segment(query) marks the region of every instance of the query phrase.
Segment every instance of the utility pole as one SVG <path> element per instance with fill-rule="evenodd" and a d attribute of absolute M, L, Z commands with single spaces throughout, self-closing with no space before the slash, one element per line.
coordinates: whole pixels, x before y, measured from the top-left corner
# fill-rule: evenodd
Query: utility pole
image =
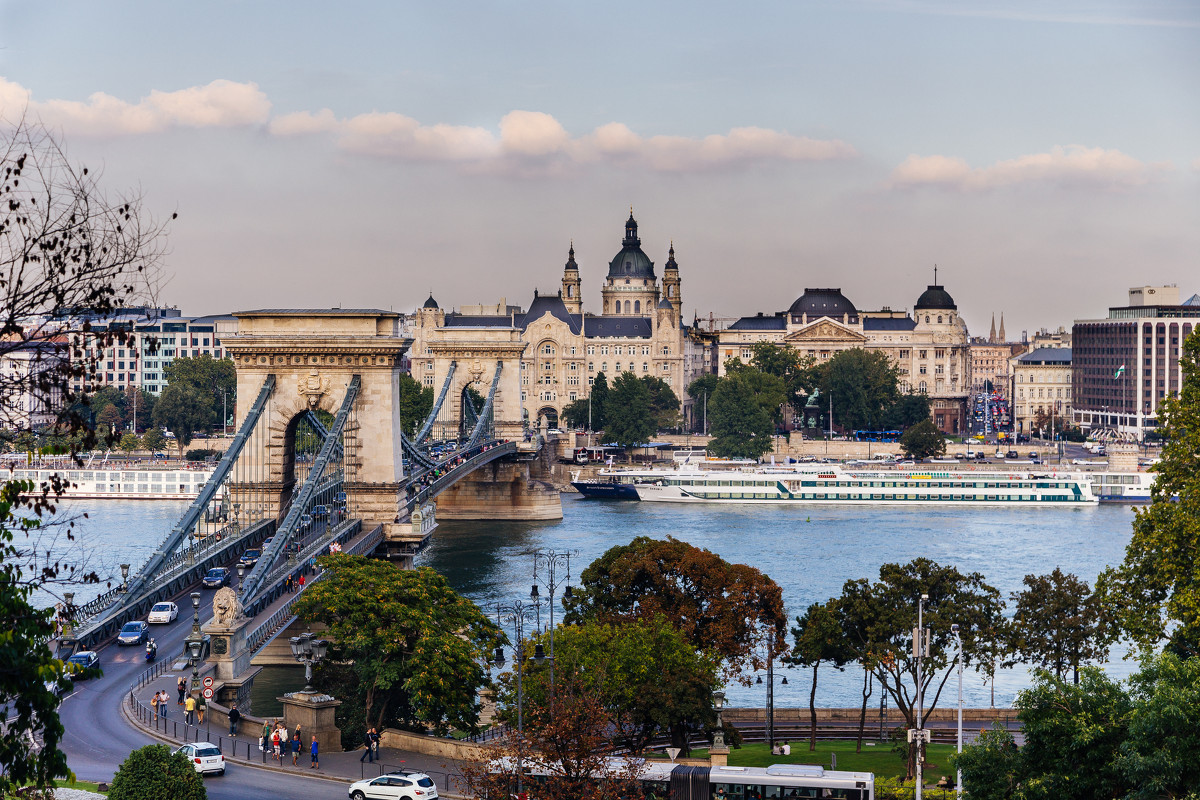
<path fill-rule="evenodd" d="M 923 800 L 923 759 L 924 743 L 923 716 L 923 694 L 922 673 L 923 659 L 927 654 L 928 647 L 927 640 L 927 633 L 924 629 L 923 622 L 923 607 L 928 598 L 928 594 L 922 594 L 919 599 L 918 612 L 918 627 L 914 630 L 913 645 L 916 661 L 917 701 L 917 729 L 912 744 L 916 749 L 915 770 L 916 777 L 915 788 L 915 800 Z"/>

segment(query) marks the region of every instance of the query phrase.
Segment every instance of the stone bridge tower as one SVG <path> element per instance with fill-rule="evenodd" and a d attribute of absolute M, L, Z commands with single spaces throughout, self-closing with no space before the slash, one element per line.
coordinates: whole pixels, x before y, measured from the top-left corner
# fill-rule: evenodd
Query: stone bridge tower
<path fill-rule="evenodd" d="M 331 309 L 327 310 L 261 310 L 236 313 L 239 332 L 222 340 L 237 369 L 237 426 L 241 425 L 268 375 L 275 375 L 276 386 L 264 412 L 268 422 L 268 439 L 264 448 L 246 448 L 241 458 L 259 461 L 257 495 L 272 498 L 268 513 L 279 515 L 284 510 L 295 485 L 295 430 L 307 410 L 322 410 L 336 415 L 353 375 L 360 375 L 361 389 L 345 431 L 346 492 L 352 493 L 357 512 L 367 530 L 381 523 L 387 529 L 399 515 L 404 475 L 397 390 L 401 359 L 412 340 L 399 336 L 399 313 L 378 310 Z"/>

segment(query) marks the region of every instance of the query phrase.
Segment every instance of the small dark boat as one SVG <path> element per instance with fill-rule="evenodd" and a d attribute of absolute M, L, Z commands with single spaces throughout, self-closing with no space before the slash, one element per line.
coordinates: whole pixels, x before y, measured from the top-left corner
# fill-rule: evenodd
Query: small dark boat
<path fill-rule="evenodd" d="M 617 500 L 640 500 L 635 484 L 629 483 L 620 483 L 614 480 L 604 480 L 602 481 L 574 481 L 570 484 L 586 498 Z"/>

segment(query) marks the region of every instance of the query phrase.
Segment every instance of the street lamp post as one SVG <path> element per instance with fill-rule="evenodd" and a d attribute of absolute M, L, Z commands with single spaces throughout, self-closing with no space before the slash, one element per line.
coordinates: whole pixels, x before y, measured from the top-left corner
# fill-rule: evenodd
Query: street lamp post
<path fill-rule="evenodd" d="M 312 684 L 313 665 L 324 660 L 326 656 L 329 644 L 327 640 L 315 638 L 311 632 L 306 632 L 298 636 L 289 638 L 289 643 L 293 654 L 297 661 L 305 664 L 305 677 L 306 685 L 302 692 L 309 693 L 316 692 Z"/>
<path fill-rule="evenodd" d="M 128 578 L 131 564 L 127 563 L 120 564 L 120 566 L 122 577 L 122 582 L 121 591 L 127 591 L 128 587 Z"/>
<path fill-rule="evenodd" d="M 187 646 L 189 657 L 189 664 L 191 668 L 191 678 L 190 691 L 197 694 L 200 690 L 200 683 L 198 675 L 198 666 L 201 655 L 203 642 L 199 639 L 192 639 L 188 641 Z"/>
<path fill-rule="evenodd" d="M 923 625 L 923 612 L 924 604 L 928 599 L 928 594 L 922 594 L 919 599 L 918 610 L 918 627 L 914 630 L 913 645 L 916 661 L 917 703 L 917 724 L 916 735 L 913 743 L 916 748 L 916 773 L 915 800 L 922 800 L 923 794 L 923 752 L 924 748 L 922 672 L 923 658 L 927 655 L 926 632 Z"/>
<path fill-rule="evenodd" d="M 774 733 L 774 685 L 773 658 L 768 655 L 767 666 L 767 696 L 767 717 L 766 715 L 768 741 L 770 749 L 774 753 L 775 744 Z M 781 685 L 788 685 L 787 675 L 783 675 L 780 680 Z M 755 681 L 756 685 L 764 684 L 761 674 Z"/>
<path fill-rule="evenodd" d="M 716 728 L 714 732 L 712 749 L 717 750 L 724 749 L 726 745 L 724 737 L 722 712 L 724 706 L 725 694 L 720 690 L 712 692 L 713 703 L 717 718 L 716 723 Z"/>
<path fill-rule="evenodd" d="M 63 627 L 62 638 L 65 639 L 69 638 L 72 632 L 73 610 L 73 603 L 75 592 L 64 592 L 63 596 L 65 605 L 63 611 Z"/>
<path fill-rule="evenodd" d="M 959 625 L 956 623 L 951 625 L 951 631 L 955 638 L 957 647 L 958 705 L 957 734 L 957 753 L 961 756 L 963 739 L 962 734 L 963 688 L 962 678 L 963 656 L 961 637 L 959 631 Z M 956 780 L 956 795 L 961 800 L 962 796 L 962 775 L 961 766 L 957 766 Z"/>
<path fill-rule="evenodd" d="M 200 628 L 199 619 L 200 592 L 192 592 L 190 596 L 193 608 L 193 623 L 190 638 L 201 640 L 202 636 Z"/>
<path fill-rule="evenodd" d="M 243 585 L 246 567 L 247 566 L 239 561 L 236 568 L 238 576 L 238 590 L 240 591 Z"/>
<path fill-rule="evenodd" d="M 506 604 L 495 603 L 498 626 L 506 622 L 513 624 L 515 636 L 514 654 L 517 676 L 517 701 L 518 709 L 517 732 L 517 790 L 519 796 L 523 791 L 523 666 L 525 660 L 524 645 L 524 626 L 540 612 L 540 602 L 526 603 L 520 599 Z M 505 660 L 503 647 L 498 646 L 492 663 L 499 667 L 503 667 Z"/>
<path fill-rule="evenodd" d="M 555 690 L 554 671 L 555 593 L 559 585 L 564 582 L 568 583 L 563 594 L 568 597 L 571 595 L 570 578 L 570 552 L 535 551 L 533 579 L 544 578 L 547 587 L 550 618 L 549 636 L 550 646 L 550 684 L 552 703 Z M 539 601 L 538 584 L 532 585 L 531 598 L 535 604 Z M 560 568 L 565 569 L 565 576 L 559 577 L 556 571 Z"/>

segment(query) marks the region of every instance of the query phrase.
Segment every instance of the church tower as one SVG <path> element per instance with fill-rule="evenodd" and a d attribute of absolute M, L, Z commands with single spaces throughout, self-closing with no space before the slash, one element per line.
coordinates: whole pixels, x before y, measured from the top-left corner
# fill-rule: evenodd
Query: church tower
<path fill-rule="evenodd" d="M 988 340 L 989 343 L 993 344 L 997 343 L 996 332 L 995 319 L 995 315 L 993 311 L 991 321 L 991 325 Z"/>
<path fill-rule="evenodd" d="M 581 279 L 576 261 L 572 242 L 569 251 L 569 258 L 565 265 L 562 286 L 561 297 L 567 309 L 570 314 L 582 314 Z"/>
<path fill-rule="evenodd" d="M 659 298 L 657 282 L 653 263 L 642 250 L 636 222 L 631 212 L 625 226 L 625 236 L 622 242 L 622 248 L 610 263 L 607 277 L 602 292 L 604 315 L 652 317 Z"/>
<path fill-rule="evenodd" d="M 1004 316 L 1002 311 L 1001 316 L 1000 325 L 998 334 L 999 340 L 1002 344 L 1008 341 L 1007 340 L 1005 329 Z"/>
<path fill-rule="evenodd" d="M 681 318 L 682 311 L 681 290 L 681 283 L 672 240 L 669 251 L 669 257 L 664 266 L 664 273 L 662 281 L 662 290 L 664 298 L 669 301 L 675 311 L 677 318 Z"/>

